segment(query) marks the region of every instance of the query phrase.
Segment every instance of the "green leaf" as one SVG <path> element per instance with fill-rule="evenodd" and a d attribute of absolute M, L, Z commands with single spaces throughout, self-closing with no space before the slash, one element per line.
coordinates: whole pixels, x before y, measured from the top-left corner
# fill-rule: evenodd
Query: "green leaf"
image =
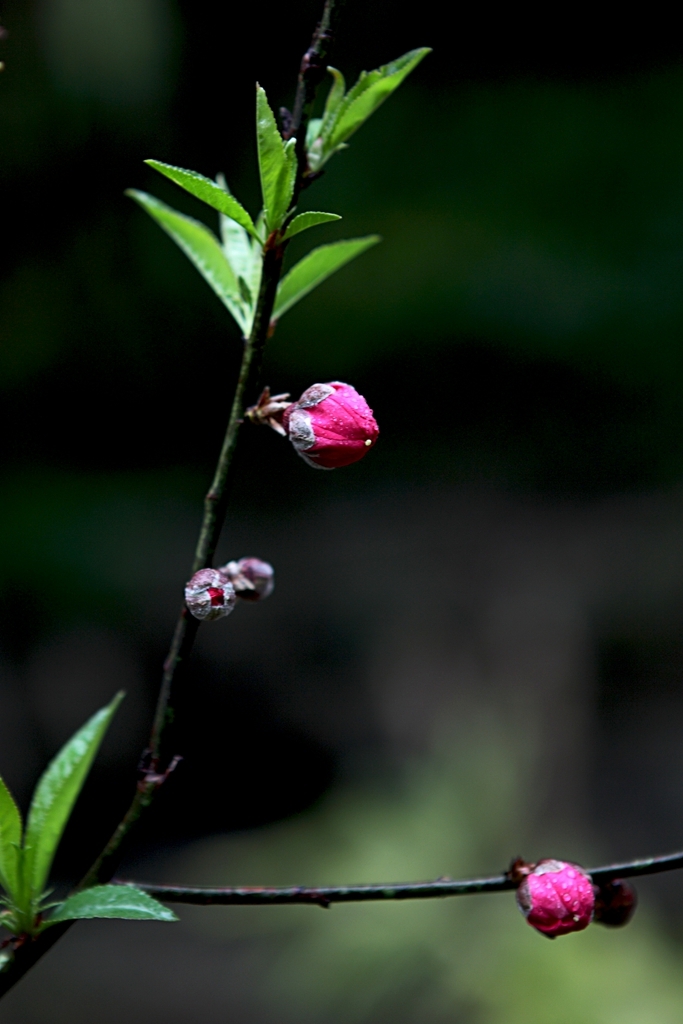
<path fill-rule="evenodd" d="M 34 792 L 28 818 L 24 842 L 24 862 L 26 883 L 35 899 L 43 893 L 56 850 L 76 800 L 80 792 L 101 742 L 113 716 L 124 695 L 120 691 L 107 706 L 101 709 L 67 742 L 42 775 Z"/>
<path fill-rule="evenodd" d="M 289 208 L 293 193 L 297 167 L 295 150 L 296 144 L 295 138 L 284 142 L 277 127 L 273 113 L 268 103 L 265 91 L 257 85 L 257 139 L 259 168 L 266 223 L 270 232 L 280 227 Z"/>
<path fill-rule="evenodd" d="M 323 122 L 323 118 L 313 118 L 308 121 L 306 136 L 306 147 L 309 151 L 317 139 L 320 133 Z"/>
<path fill-rule="evenodd" d="M 348 139 L 391 94 L 431 50 L 425 47 L 408 52 L 396 60 L 369 73 L 362 73 L 356 85 L 351 89 L 337 109 L 334 127 L 330 139 L 330 146 L 334 148 Z"/>
<path fill-rule="evenodd" d="M 340 241 L 314 249 L 290 270 L 280 283 L 273 314 L 274 321 L 280 317 L 302 298 L 344 265 L 380 241 L 380 236 L 374 235 L 362 238 Z"/>
<path fill-rule="evenodd" d="M 221 214 L 220 219 L 220 231 L 223 250 L 237 279 L 241 277 L 247 281 L 252 275 L 253 253 L 249 237 L 245 230 L 233 220 Z"/>
<path fill-rule="evenodd" d="M 370 72 L 362 72 L 354 87 L 340 100 L 336 91 L 329 115 L 324 117 L 320 137 L 312 145 L 309 152 L 309 166 L 316 171 L 337 151 L 344 146 L 345 142 L 398 87 L 408 75 L 431 50 L 424 47 L 408 52 L 398 59 Z M 336 80 L 331 91 L 339 88 Z"/>
<path fill-rule="evenodd" d="M 306 140 L 308 163 L 311 170 L 316 170 L 325 160 L 324 138 L 329 138 L 336 119 L 337 110 L 344 97 L 345 85 L 344 77 L 341 72 L 329 65 L 328 70 L 333 77 L 333 82 L 327 97 L 323 117 L 319 119 L 312 119 L 309 123 Z"/>
<path fill-rule="evenodd" d="M 0 780 L 0 883 L 10 896 L 16 893 L 18 881 L 17 872 L 17 863 L 22 832 L 22 823 L 20 813 L 13 798 L 1 777 Z"/>
<path fill-rule="evenodd" d="M 250 331 L 260 286 L 263 260 L 262 246 L 249 237 L 246 231 L 232 219 L 220 214 L 220 230 L 223 250 L 235 275 L 242 300 L 247 310 L 247 322 L 243 330 L 246 336 Z M 220 186 L 228 189 L 223 176 L 218 174 L 217 181 Z M 257 232 L 264 229 L 260 217 L 257 226 Z"/>
<path fill-rule="evenodd" d="M 132 886 L 120 885 L 100 885 L 81 891 L 68 898 L 44 924 L 44 928 L 63 921 L 97 918 L 136 920 L 154 920 L 170 922 L 178 920 L 177 916 L 168 908 L 142 891 Z"/>
<path fill-rule="evenodd" d="M 333 78 L 333 82 L 327 97 L 323 117 L 323 123 L 332 121 L 344 96 L 345 88 L 345 81 L 343 73 L 329 65 L 327 69 Z"/>
<path fill-rule="evenodd" d="M 196 172 L 187 170 L 152 159 L 144 160 L 144 162 L 207 204 L 238 223 L 254 237 L 258 237 L 252 219 L 248 213 L 242 206 L 228 191 L 212 180 Z"/>
<path fill-rule="evenodd" d="M 307 229 L 317 225 L 334 221 L 341 219 L 340 215 L 329 213 L 312 211 L 299 214 L 290 223 L 283 237 L 283 241 L 292 238 L 297 234 Z"/>
<path fill-rule="evenodd" d="M 240 294 L 238 282 L 231 266 L 217 238 L 204 224 L 174 210 L 152 196 L 137 190 L 127 190 L 126 195 L 132 198 L 155 219 L 188 257 L 230 312 L 244 333 L 247 329 L 248 312 Z"/>

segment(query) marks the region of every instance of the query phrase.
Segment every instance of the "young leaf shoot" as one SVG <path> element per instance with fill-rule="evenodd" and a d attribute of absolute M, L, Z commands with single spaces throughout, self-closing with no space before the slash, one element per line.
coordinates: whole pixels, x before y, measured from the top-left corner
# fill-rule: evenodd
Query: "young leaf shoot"
<path fill-rule="evenodd" d="M 424 47 L 410 51 L 399 58 L 371 72 L 362 72 L 357 82 L 347 94 L 343 95 L 344 79 L 336 69 L 329 69 L 334 78 L 317 137 L 307 140 L 309 168 L 313 171 L 319 170 L 333 154 L 343 148 L 347 140 L 396 89 L 427 54 L 431 52 L 430 48 Z"/>

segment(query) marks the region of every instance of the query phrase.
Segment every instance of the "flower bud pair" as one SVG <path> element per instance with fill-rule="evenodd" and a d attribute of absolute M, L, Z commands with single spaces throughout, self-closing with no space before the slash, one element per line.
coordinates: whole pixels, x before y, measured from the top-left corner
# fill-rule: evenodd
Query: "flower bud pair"
<path fill-rule="evenodd" d="M 511 870 L 511 875 L 520 874 L 522 878 L 517 890 L 517 904 L 530 925 L 549 938 L 585 929 L 593 920 L 609 926 L 621 926 L 629 921 L 636 906 L 635 890 L 623 880 L 614 880 L 599 886 L 594 885 L 589 875 L 578 865 L 547 858 L 532 866 L 517 861 Z"/>
<path fill-rule="evenodd" d="M 266 598 L 271 594 L 274 587 L 274 572 L 271 565 L 256 558 L 249 557 L 230 562 L 218 569 L 207 568 L 197 571 L 185 587 L 185 599 L 188 610 L 196 618 L 203 621 L 211 621 L 226 616 L 231 613 L 235 606 L 237 598 L 253 601 Z"/>

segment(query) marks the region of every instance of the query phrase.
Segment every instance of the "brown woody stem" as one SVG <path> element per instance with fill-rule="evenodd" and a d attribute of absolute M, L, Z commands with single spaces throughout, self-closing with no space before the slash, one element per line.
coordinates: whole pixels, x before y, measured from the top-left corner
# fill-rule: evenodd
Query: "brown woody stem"
<path fill-rule="evenodd" d="M 505 873 L 500 875 L 464 880 L 441 879 L 431 882 L 365 885 L 334 887 L 233 887 L 205 888 L 165 885 L 116 880 L 118 884 L 134 885 L 154 897 L 167 902 L 197 905 L 248 905 L 305 904 L 327 907 L 332 903 L 419 899 L 515 890 L 520 882 Z M 600 885 L 613 880 L 656 873 L 683 868 L 683 852 L 668 855 L 586 869 L 595 884 Z"/>

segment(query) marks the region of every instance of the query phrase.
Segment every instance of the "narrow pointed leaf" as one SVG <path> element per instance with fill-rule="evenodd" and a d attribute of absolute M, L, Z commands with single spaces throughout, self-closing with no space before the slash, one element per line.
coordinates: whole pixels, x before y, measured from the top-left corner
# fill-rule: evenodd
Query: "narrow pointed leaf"
<path fill-rule="evenodd" d="M 306 135 L 306 147 L 309 151 L 319 136 L 323 122 L 323 118 L 311 118 L 308 123 Z"/>
<path fill-rule="evenodd" d="M 124 695 L 120 691 L 109 704 L 100 710 L 67 742 L 42 775 L 34 793 L 28 817 L 24 842 L 24 860 L 26 882 L 35 898 L 43 892 L 56 850 L 76 800 L 80 792 L 101 742 L 114 714 Z"/>
<path fill-rule="evenodd" d="M 242 309 L 244 320 L 240 325 L 245 336 L 250 332 L 259 291 L 263 260 L 262 248 L 260 243 L 251 242 L 246 232 L 232 220 L 220 214 L 220 226 L 224 252 L 235 275 L 242 303 Z"/>
<path fill-rule="evenodd" d="M 196 172 L 171 165 L 152 159 L 144 160 L 144 162 L 198 198 L 224 215 L 233 219 L 252 235 L 257 238 L 255 227 L 251 217 L 238 201 L 225 189 L 210 179 Z"/>
<path fill-rule="evenodd" d="M 283 237 L 283 241 L 291 238 L 302 231 L 320 224 L 336 221 L 341 219 L 340 215 L 329 213 L 311 211 L 299 214 L 290 223 Z"/>
<path fill-rule="evenodd" d="M 323 117 L 323 123 L 331 120 L 336 113 L 339 106 L 343 99 L 345 90 L 345 81 L 343 73 L 329 65 L 327 69 L 333 78 L 333 82 L 327 97 Z"/>
<path fill-rule="evenodd" d="M 315 143 L 312 149 L 315 168 L 322 166 L 395 90 L 407 76 L 431 50 L 427 48 L 419 48 L 405 54 L 401 57 L 371 72 L 363 72 L 354 86 L 324 120 L 317 152 Z"/>
<path fill-rule="evenodd" d="M 133 886 L 115 885 L 100 885 L 82 891 L 68 898 L 45 923 L 44 927 L 64 921 L 97 918 L 136 920 L 153 920 L 170 922 L 178 920 L 174 912 L 155 899 Z"/>
<path fill-rule="evenodd" d="M 258 239 L 263 234 L 264 224 L 260 215 L 256 225 L 257 238 L 250 236 L 243 227 L 227 216 L 219 214 L 221 242 L 223 250 L 235 275 L 240 293 L 246 307 L 247 321 L 244 330 L 245 336 L 250 331 L 259 290 L 263 259 L 262 247 Z M 229 192 L 224 176 L 220 173 L 216 179 L 220 187 Z"/>
<path fill-rule="evenodd" d="M 249 279 L 251 275 L 253 259 L 252 249 L 249 237 L 246 231 L 233 220 L 221 214 L 220 219 L 220 228 L 222 247 L 236 278 Z"/>
<path fill-rule="evenodd" d="M 286 144 L 282 139 L 264 90 L 257 85 L 257 139 L 259 168 L 266 224 L 270 232 L 281 226 L 288 209 L 292 197 L 296 172 L 295 140 L 291 139 Z"/>
<path fill-rule="evenodd" d="M 204 224 L 174 210 L 152 196 L 137 190 L 129 190 L 125 193 L 148 212 L 184 252 L 231 313 L 244 333 L 246 326 L 246 311 L 241 297 L 237 280 L 229 262 L 217 238 Z"/>
<path fill-rule="evenodd" d="M 363 238 L 341 241 L 319 247 L 313 250 L 293 267 L 280 283 L 272 319 L 277 319 L 327 278 L 351 260 L 379 242 L 381 236 L 373 235 Z"/>
<path fill-rule="evenodd" d="M 260 245 L 253 249 L 246 233 L 233 221 L 221 215 L 221 233 L 223 244 L 222 248 L 235 275 L 240 296 L 247 313 L 253 313 L 259 288 L 262 266 L 262 253 Z"/>
<path fill-rule="evenodd" d="M 317 170 L 331 153 L 326 154 L 324 140 L 330 135 L 334 125 L 338 108 L 344 97 L 345 85 L 345 79 L 341 72 L 329 65 L 327 69 L 333 77 L 333 82 L 327 97 L 323 117 L 309 121 L 306 143 L 309 167 L 313 171 Z"/>
<path fill-rule="evenodd" d="M 1 777 L 0 779 L 0 883 L 9 895 L 14 895 L 17 890 L 18 881 L 17 874 L 17 866 L 18 848 L 21 844 L 22 824 L 20 813 L 12 796 Z"/>

